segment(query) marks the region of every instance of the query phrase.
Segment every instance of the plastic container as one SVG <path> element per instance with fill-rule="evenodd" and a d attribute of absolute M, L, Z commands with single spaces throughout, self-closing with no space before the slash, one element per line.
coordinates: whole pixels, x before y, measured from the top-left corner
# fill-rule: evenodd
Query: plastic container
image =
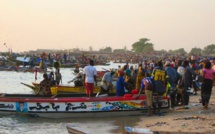
<path fill-rule="evenodd" d="M 56 95 L 57 93 L 57 87 L 51 87 L 51 93 L 52 95 Z"/>

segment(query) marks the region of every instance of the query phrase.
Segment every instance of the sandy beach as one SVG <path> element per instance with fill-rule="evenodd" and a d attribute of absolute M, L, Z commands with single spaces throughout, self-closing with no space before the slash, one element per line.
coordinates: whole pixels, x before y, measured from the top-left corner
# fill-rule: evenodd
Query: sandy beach
<path fill-rule="evenodd" d="M 201 90 L 200 92 L 199 90 L 197 95 L 191 95 L 190 98 L 189 109 L 181 109 L 181 107 L 176 107 L 175 109 L 171 109 L 164 113 L 164 115 L 162 116 L 153 115 L 149 117 L 146 116 L 142 118 L 142 120 L 137 127 L 140 128 L 147 128 L 154 132 L 155 131 L 157 131 L 165 133 L 169 132 L 172 133 L 193 133 L 204 134 L 215 133 L 215 92 L 214 94 L 215 87 L 213 87 L 213 89 L 208 109 L 204 109 L 201 103 L 199 103 L 199 99 L 201 98 Z"/>

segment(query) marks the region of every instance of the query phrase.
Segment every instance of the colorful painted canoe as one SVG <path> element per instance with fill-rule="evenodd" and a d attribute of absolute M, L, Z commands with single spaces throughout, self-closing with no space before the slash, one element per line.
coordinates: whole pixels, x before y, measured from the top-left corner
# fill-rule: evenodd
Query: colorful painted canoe
<path fill-rule="evenodd" d="M 143 115 L 142 111 L 147 109 L 146 100 L 145 95 L 140 95 L 137 100 L 137 94 L 127 94 L 124 96 L 114 96 L 114 94 L 105 94 L 101 95 L 95 94 L 91 95 L 94 97 L 86 97 L 86 94 L 61 94 L 54 96 L 41 96 L 30 94 L 0 94 L 0 114 L 22 114 L 29 115 L 35 117 L 57 118 L 92 117 L 101 117 L 120 116 Z M 169 100 L 167 97 L 163 97 L 161 101 L 162 101 L 162 108 L 169 108 Z"/>
<path fill-rule="evenodd" d="M 86 93 L 86 88 L 83 86 L 77 86 L 73 87 L 73 86 L 60 85 L 57 87 L 53 87 L 51 88 L 56 88 L 57 92 L 60 93 Z M 35 88 L 33 88 L 34 92 L 37 93 L 39 88 L 39 83 L 32 82 L 32 84 L 33 84 Z M 94 91 L 94 93 L 100 92 L 100 86 L 95 86 Z M 114 94 L 116 91 L 116 89 L 114 89 L 113 92 Z"/>

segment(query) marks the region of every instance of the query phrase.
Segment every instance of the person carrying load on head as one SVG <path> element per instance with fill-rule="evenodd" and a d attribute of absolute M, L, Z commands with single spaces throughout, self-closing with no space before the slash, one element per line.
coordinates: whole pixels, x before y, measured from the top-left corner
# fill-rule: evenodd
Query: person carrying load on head
<path fill-rule="evenodd" d="M 51 95 L 51 88 L 50 90 L 51 85 L 51 81 L 48 77 L 47 73 L 44 73 L 43 76 L 44 79 L 40 82 L 40 88 L 37 94 L 40 95 Z"/>
<path fill-rule="evenodd" d="M 163 67 L 163 64 L 161 59 L 160 61 L 158 61 L 157 65 L 153 71 L 152 73 L 152 77 L 154 81 L 155 85 L 155 90 L 154 90 L 156 94 L 156 96 L 153 96 L 153 105 L 154 111 L 155 113 L 157 108 L 157 115 L 161 115 L 160 108 L 161 110 L 163 95 L 166 91 L 165 85 L 166 81 L 166 78 L 168 78 L 166 71 Z M 158 106 L 158 108 L 155 107 Z"/>
<path fill-rule="evenodd" d="M 149 73 L 146 73 L 145 76 L 146 77 L 142 79 L 141 84 L 141 88 L 139 92 L 139 94 L 137 98 L 138 98 L 143 90 L 144 90 L 146 98 L 148 112 L 148 116 L 152 115 L 151 114 L 152 102 L 153 98 L 151 97 L 153 97 L 154 83 L 153 79 L 151 78 Z"/>
<path fill-rule="evenodd" d="M 115 72 L 114 69 L 110 69 L 110 72 L 107 72 L 103 75 L 101 85 L 101 93 L 109 93 L 111 90 L 113 93 L 113 83 L 112 83 L 114 76 Z"/>
<path fill-rule="evenodd" d="M 97 87 L 97 78 L 96 80 L 97 71 L 95 67 L 94 66 L 94 62 L 93 60 L 89 60 L 89 65 L 84 67 L 83 73 L 84 75 L 84 84 L 86 88 L 86 92 L 89 98 L 90 96 L 91 98 L 91 94 L 93 94 L 94 87 L 94 83 L 95 83 Z"/>

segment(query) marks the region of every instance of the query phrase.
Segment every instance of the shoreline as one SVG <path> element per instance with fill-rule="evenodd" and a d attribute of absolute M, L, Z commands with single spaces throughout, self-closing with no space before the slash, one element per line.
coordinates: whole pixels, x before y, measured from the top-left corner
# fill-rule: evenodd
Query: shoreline
<path fill-rule="evenodd" d="M 200 92 L 199 90 L 197 95 L 190 95 L 190 100 L 189 104 L 190 108 L 188 109 L 183 109 L 180 107 L 176 107 L 173 109 L 171 109 L 162 116 L 153 115 L 148 117 L 148 116 L 143 115 L 145 116 L 141 118 L 142 121 L 136 126 L 139 128 L 145 128 L 149 129 L 154 132 L 163 133 L 192 133 L 204 134 L 215 133 L 215 94 L 213 93 L 215 89 L 215 87 L 213 87 L 208 109 L 204 109 L 202 105 L 203 104 L 198 102 L 201 97 L 201 90 Z"/>

